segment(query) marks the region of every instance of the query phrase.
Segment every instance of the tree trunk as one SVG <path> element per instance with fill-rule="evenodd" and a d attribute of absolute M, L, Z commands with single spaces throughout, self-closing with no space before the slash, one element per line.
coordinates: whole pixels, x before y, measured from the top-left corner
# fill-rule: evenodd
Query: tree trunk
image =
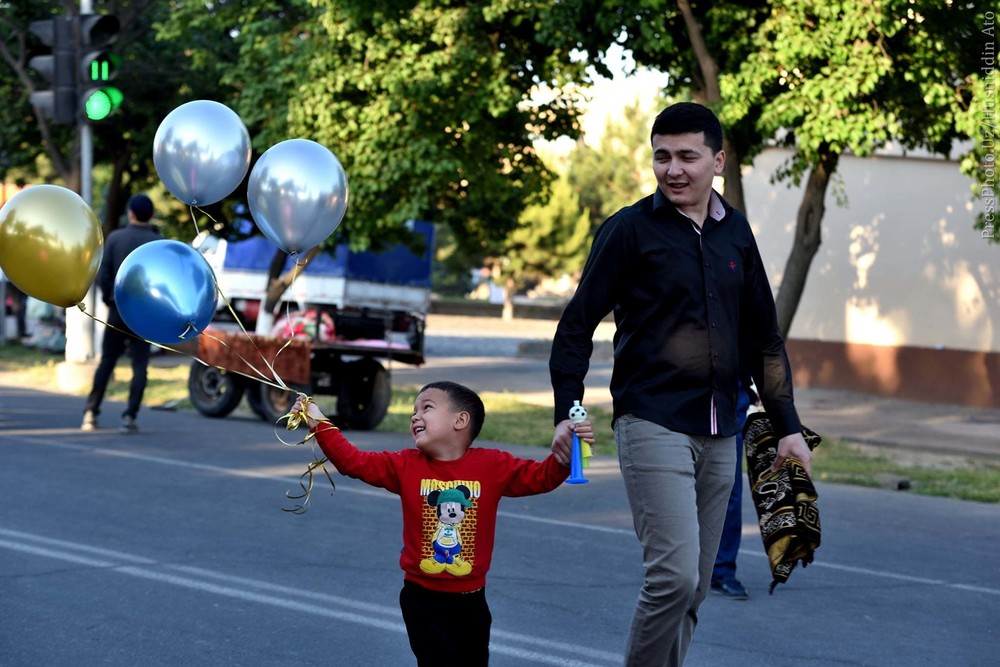
<path fill-rule="evenodd" d="M 108 188 L 106 198 L 106 208 L 102 225 L 106 236 L 113 230 L 117 229 L 120 215 L 127 207 L 127 198 L 122 186 L 125 174 L 129 165 L 129 152 L 123 151 L 113 155 L 112 175 Z"/>
<path fill-rule="evenodd" d="M 811 170 L 797 215 L 796 231 L 793 246 L 788 258 L 776 299 L 777 316 L 779 328 L 783 336 L 787 337 L 801 298 L 812 261 L 821 243 L 821 225 L 825 210 L 825 197 L 831 176 L 836 170 L 839 159 L 839 155 L 832 152 L 827 145 L 820 149 L 819 161 Z"/>
<path fill-rule="evenodd" d="M 261 311 L 273 314 L 280 303 L 281 298 L 294 281 L 302 272 L 308 264 L 320 251 L 319 246 L 310 249 L 303 257 L 298 267 L 293 266 L 291 270 L 281 273 L 288 255 L 280 249 L 276 250 L 269 267 L 267 288 L 265 298 Z"/>
<path fill-rule="evenodd" d="M 723 149 L 726 153 L 726 160 L 722 176 L 724 180 L 723 196 L 727 202 L 735 208 L 746 213 L 741 168 L 741 157 L 737 149 L 728 139 L 724 139 Z"/>
<path fill-rule="evenodd" d="M 701 27 L 693 13 L 690 4 L 687 0 L 678 0 L 677 4 L 683 17 L 692 49 L 700 69 L 703 83 L 703 90 L 696 92 L 694 96 L 698 102 L 707 105 L 712 105 L 722 101 L 718 78 L 718 67 L 705 42 Z M 726 156 L 725 166 L 722 175 L 724 179 L 724 196 L 727 202 L 735 208 L 746 212 L 741 171 L 742 156 L 729 139 L 724 135 L 723 146 Z"/>
<path fill-rule="evenodd" d="M 508 276 L 505 280 L 502 313 L 502 321 L 510 321 L 514 319 L 513 300 L 515 289 L 515 282 L 513 277 Z"/>

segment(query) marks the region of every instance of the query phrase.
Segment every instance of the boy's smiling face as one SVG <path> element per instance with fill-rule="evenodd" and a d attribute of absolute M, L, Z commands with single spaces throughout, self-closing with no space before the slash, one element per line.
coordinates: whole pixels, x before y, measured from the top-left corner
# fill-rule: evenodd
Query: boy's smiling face
<path fill-rule="evenodd" d="M 416 448 L 435 459 L 448 460 L 460 458 L 468 447 L 467 437 L 462 433 L 469 425 L 469 414 L 464 411 L 456 411 L 452 406 L 447 393 L 437 388 L 430 388 L 419 394 L 415 400 L 413 413 L 411 417 L 410 432 Z"/>

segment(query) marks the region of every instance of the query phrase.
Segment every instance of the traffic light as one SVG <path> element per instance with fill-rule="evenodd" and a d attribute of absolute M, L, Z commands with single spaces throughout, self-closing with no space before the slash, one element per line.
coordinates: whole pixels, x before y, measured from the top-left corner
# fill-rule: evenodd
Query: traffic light
<path fill-rule="evenodd" d="M 91 122 L 104 120 L 119 108 L 123 100 L 123 94 L 118 88 L 108 84 L 117 74 L 120 62 L 118 55 L 108 51 L 108 47 L 116 41 L 120 28 L 119 20 L 113 15 L 84 14 L 78 17 L 79 53 L 78 87 L 80 103 L 84 118 Z"/>
<path fill-rule="evenodd" d="M 76 123 L 75 58 L 73 26 L 73 16 L 61 16 L 52 19 L 36 21 L 29 24 L 29 31 L 37 36 L 45 46 L 50 47 L 51 53 L 32 57 L 27 64 L 53 85 L 51 90 L 40 90 L 30 94 L 30 101 L 38 110 L 58 124 L 72 124 Z"/>

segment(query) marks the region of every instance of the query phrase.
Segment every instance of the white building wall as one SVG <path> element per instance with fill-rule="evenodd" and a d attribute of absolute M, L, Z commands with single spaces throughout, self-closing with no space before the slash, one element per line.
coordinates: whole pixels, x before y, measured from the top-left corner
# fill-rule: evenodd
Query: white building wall
<path fill-rule="evenodd" d="M 936 347 L 983 352 L 1000 352 L 1000 246 L 989 244 L 973 226 L 972 182 L 961 174 L 957 162 L 942 159 L 889 156 L 862 158 L 843 156 L 827 196 L 821 247 L 815 256 L 789 338 L 893 346 Z M 792 243 L 803 188 L 769 183 L 772 174 L 792 153 L 784 149 L 767 149 L 743 175 L 747 212 L 776 293 Z M 846 205 L 837 205 L 837 191 L 846 197 Z"/>

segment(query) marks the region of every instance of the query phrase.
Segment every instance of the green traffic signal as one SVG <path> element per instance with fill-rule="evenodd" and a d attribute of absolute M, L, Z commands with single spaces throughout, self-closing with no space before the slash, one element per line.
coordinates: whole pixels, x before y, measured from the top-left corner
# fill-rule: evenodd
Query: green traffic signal
<path fill-rule="evenodd" d="M 92 82 L 106 82 L 110 80 L 118 70 L 120 59 L 116 54 L 110 53 L 101 53 L 96 55 L 90 63 L 90 75 L 89 80 Z"/>
<path fill-rule="evenodd" d="M 123 100 L 123 95 L 118 88 L 111 86 L 90 90 L 84 102 L 84 109 L 87 119 L 93 121 L 98 121 L 103 120 L 113 113 L 121 104 Z"/>
<path fill-rule="evenodd" d="M 108 47 L 117 40 L 120 24 L 115 15 L 86 14 L 78 17 L 78 28 L 79 38 L 77 54 L 78 62 L 77 76 L 78 80 L 79 103 L 82 108 L 84 120 L 93 122 L 105 120 L 121 106 L 124 96 L 118 88 L 109 85 L 110 81 L 116 77 L 121 61 L 119 55 L 108 52 Z"/>
<path fill-rule="evenodd" d="M 105 119 L 120 107 L 124 97 L 121 91 L 116 87 L 106 85 L 98 88 L 91 88 L 84 91 L 83 107 L 86 118 L 91 121 L 99 121 Z M 115 54 L 107 53 L 95 53 L 89 64 L 89 85 L 101 85 L 111 80 L 117 72 L 120 58 Z"/>

